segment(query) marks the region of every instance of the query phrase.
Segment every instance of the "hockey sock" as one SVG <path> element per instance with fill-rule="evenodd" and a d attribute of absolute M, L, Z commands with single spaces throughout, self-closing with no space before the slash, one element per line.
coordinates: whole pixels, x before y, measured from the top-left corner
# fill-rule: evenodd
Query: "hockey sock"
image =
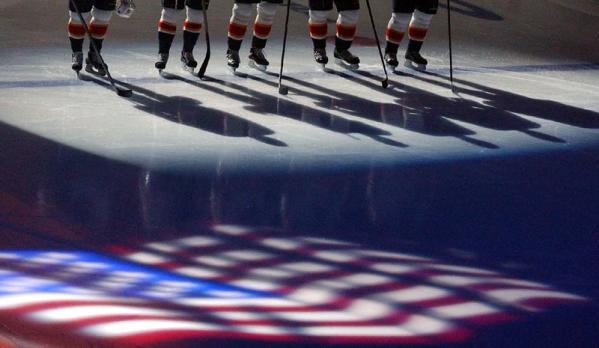
<path fill-rule="evenodd" d="M 353 40 L 356 34 L 356 27 L 358 19 L 358 10 L 348 10 L 346 11 L 340 11 L 338 17 L 336 25 L 336 48 L 340 50 L 346 50 L 350 48 Z"/>
<path fill-rule="evenodd" d="M 325 11 L 309 10 L 309 32 L 312 39 L 313 43 L 315 49 L 321 49 L 326 47 L 326 40 L 328 28 L 327 21 L 327 15 L 329 11 Z"/>
<path fill-rule="evenodd" d="M 77 39 L 70 37 L 70 41 L 71 47 L 73 52 L 82 52 L 83 48 L 83 44 L 84 40 L 82 39 Z"/>
<path fill-rule="evenodd" d="M 71 46 L 73 52 L 82 52 L 83 48 L 83 43 L 85 35 L 85 30 L 81 21 L 77 13 L 70 11 L 70 19 L 67 28 Z M 83 12 L 82 15 L 86 21 L 89 21 L 91 14 L 90 12 Z"/>
<path fill-rule="evenodd" d="M 108 28 L 108 24 L 112 16 L 112 11 L 101 10 L 94 7 L 92 10 L 92 18 L 90 22 L 89 28 L 92 38 L 93 42 L 98 50 L 99 52 L 102 48 L 103 41 L 107 33 Z M 90 50 L 92 49 L 90 41 Z"/>
<path fill-rule="evenodd" d="M 187 52 L 191 52 L 195 46 L 202 29 L 203 25 L 204 16 L 202 10 L 197 10 L 187 7 L 187 18 L 184 24 L 184 40 L 183 51 Z"/>
<path fill-rule="evenodd" d="M 410 40 L 408 46 L 407 51 L 410 52 L 420 52 L 421 48 L 423 44 L 423 41 Z"/>
<path fill-rule="evenodd" d="M 405 35 L 406 30 L 409 24 L 412 17 L 411 13 L 398 13 L 393 13 L 391 18 L 388 24 L 386 32 L 386 39 L 387 43 L 386 52 L 393 53 L 397 53 L 398 48 Z"/>
<path fill-rule="evenodd" d="M 94 37 L 93 39 L 92 37 L 93 42 L 95 45 L 98 51 L 101 51 L 103 46 L 103 39 L 99 39 Z M 90 43 L 89 49 L 92 53 L 93 51 L 93 47 L 91 41 Z"/>
<path fill-rule="evenodd" d="M 411 20 L 409 26 L 408 32 L 410 40 L 423 42 L 425 38 L 432 19 L 433 15 L 424 13 L 420 11 L 415 10 Z"/>
<path fill-rule="evenodd" d="M 228 29 L 228 49 L 235 51 L 239 51 L 243 39 L 246 33 L 252 10 L 251 4 L 245 4 L 235 3 L 232 10 L 232 15 L 229 22 Z"/>
<path fill-rule="evenodd" d="M 161 31 L 158 32 L 159 49 L 159 53 L 164 54 L 168 54 L 170 50 L 170 48 L 174 39 L 175 35 L 166 33 Z"/>
<path fill-rule="evenodd" d="M 389 41 L 388 40 L 386 45 L 385 52 L 386 53 L 397 54 L 399 47 L 399 45 Z"/>
<path fill-rule="evenodd" d="M 338 37 L 336 38 L 335 47 L 339 50 L 347 50 L 351 47 L 352 43 L 352 41 L 344 40 Z"/>
<path fill-rule="evenodd" d="M 185 30 L 183 34 L 184 43 L 183 44 L 183 51 L 185 52 L 189 52 L 193 51 L 194 48 L 200 34 L 192 32 Z"/>
<path fill-rule="evenodd" d="M 269 37 L 276 12 L 277 4 L 266 2 L 262 2 L 257 5 L 257 14 L 256 19 L 253 26 L 253 35 L 252 48 L 264 48 Z"/>
<path fill-rule="evenodd" d="M 163 54 L 168 54 L 174 38 L 176 33 L 177 28 L 176 24 L 179 19 L 181 11 L 173 9 L 167 8 L 163 8 L 160 19 L 158 25 L 158 30 L 159 52 Z"/>

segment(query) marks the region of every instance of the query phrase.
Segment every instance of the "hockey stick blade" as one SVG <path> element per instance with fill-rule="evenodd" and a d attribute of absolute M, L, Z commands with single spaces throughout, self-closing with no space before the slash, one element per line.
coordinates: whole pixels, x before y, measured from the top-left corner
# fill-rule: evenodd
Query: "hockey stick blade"
<path fill-rule="evenodd" d="M 202 64 L 199 70 L 197 75 L 200 79 L 204 79 L 205 73 L 207 69 L 209 62 L 211 54 L 210 40 L 208 22 L 208 18 L 206 10 L 206 5 L 205 0 L 201 0 L 201 4 L 204 20 L 205 33 L 206 45 L 206 54 Z"/>
<path fill-rule="evenodd" d="M 286 86 L 280 86 L 279 89 L 279 94 L 282 95 L 288 95 L 289 90 L 288 89 Z"/>
<path fill-rule="evenodd" d="M 385 89 L 387 89 L 389 85 L 389 82 L 387 77 L 386 79 L 381 82 L 382 87 Z"/>

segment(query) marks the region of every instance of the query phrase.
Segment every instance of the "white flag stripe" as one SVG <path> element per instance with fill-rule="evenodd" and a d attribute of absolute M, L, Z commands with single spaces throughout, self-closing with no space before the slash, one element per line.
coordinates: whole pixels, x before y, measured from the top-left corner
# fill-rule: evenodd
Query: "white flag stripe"
<path fill-rule="evenodd" d="M 277 308 L 284 307 L 303 307 L 303 304 L 283 298 L 234 298 L 230 299 L 224 298 L 207 298 L 187 298 L 174 300 L 175 303 L 195 307 L 204 307 L 208 308 L 213 307 L 245 307 L 252 306 L 273 307 Z"/>
<path fill-rule="evenodd" d="M 478 268 L 460 266 L 444 264 L 437 264 L 433 263 L 433 264 L 422 265 L 427 268 L 445 271 L 463 273 L 471 274 L 488 275 L 497 275 L 500 273 L 492 271 Z"/>
<path fill-rule="evenodd" d="M 487 315 L 501 313 L 501 311 L 495 307 L 483 303 L 477 302 L 468 302 L 464 303 L 460 303 L 442 306 L 431 308 L 432 313 L 440 317 L 452 319 L 462 319 Z"/>
<path fill-rule="evenodd" d="M 79 320 L 125 315 L 148 316 L 176 317 L 185 315 L 183 313 L 172 311 L 157 309 L 116 305 L 85 305 L 81 306 L 72 306 L 45 310 L 34 312 L 29 316 L 38 321 L 51 323 L 56 322 L 75 322 Z"/>
<path fill-rule="evenodd" d="M 220 239 L 215 238 L 200 236 L 195 236 L 179 239 L 174 241 L 173 244 L 182 246 L 187 247 L 204 247 L 217 245 L 221 243 Z"/>
<path fill-rule="evenodd" d="M 513 289 L 512 289 L 500 289 L 483 292 L 487 298 L 497 301 L 504 304 L 514 305 L 534 312 L 536 308 L 520 304 L 523 302 L 531 300 L 549 300 L 553 299 L 557 300 L 578 301 L 582 301 L 586 300 L 586 298 L 563 292 L 544 290 Z"/>
<path fill-rule="evenodd" d="M 172 261 L 168 258 L 164 257 L 157 254 L 146 252 L 138 252 L 131 254 L 127 255 L 127 258 L 132 261 L 138 262 L 144 264 L 158 264 L 167 262 Z"/>
<path fill-rule="evenodd" d="M 226 327 L 194 321 L 173 320 L 161 319 L 143 319 L 141 320 L 123 320 L 87 326 L 81 330 L 82 333 L 98 337 L 119 337 L 144 334 L 153 334 L 159 332 L 183 330 L 188 331 L 226 331 Z"/>
<path fill-rule="evenodd" d="M 106 296 L 87 295 L 64 293 L 50 293 L 39 292 L 35 293 L 31 293 L 15 295 L 0 296 L 0 309 L 13 309 L 25 306 L 63 301 L 101 301 L 134 302 L 138 303 L 142 301 L 136 299 L 118 298 Z"/>
<path fill-rule="evenodd" d="M 415 286 L 403 289 L 379 293 L 371 297 L 375 299 L 397 303 L 408 303 L 425 301 L 439 299 L 446 297 L 451 296 L 451 292 L 444 289 L 427 286 Z"/>
<path fill-rule="evenodd" d="M 409 260 L 410 261 L 416 261 L 423 262 L 434 261 L 434 259 L 403 253 L 391 252 L 372 250 L 358 250 L 353 253 L 364 256 L 383 258 L 395 259 L 403 261 Z"/>

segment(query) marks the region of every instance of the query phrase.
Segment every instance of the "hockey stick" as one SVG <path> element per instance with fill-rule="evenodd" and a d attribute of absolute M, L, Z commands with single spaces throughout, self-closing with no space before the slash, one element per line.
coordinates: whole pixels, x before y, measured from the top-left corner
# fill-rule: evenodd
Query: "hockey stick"
<path fill-rule="evenodd" d="M 278 86 L 278 90 L 279 94 L 284 95 L 288 95 L 288 88 L 282 85 L 284 62 L 288 32 L 288 27 L 290 12 L 290 6 L 291 0 L 287 0 L 287 5 L 285 25 L 283 43 L 281 59 Z"/>
<path fill-rule="evenodd" d="M 202 64 L 198 72 L 198 77 L 203 80 L 209 62 L 211 53 L 209 32 L 208 19 L 206 8 L 206 0 L 201 0 L 201 5 L 203 13 L 205 30 L 206 50 L 206 54 Z"/>
<path fill-rule="evenodd" d="M 377 46 L 380 58 L 383 68 L 385 74 L 385 78 L 381 83 L 383 88 L 387 89 L 389 82 L 389 78 L 382 52 L 380 43 L 376 29 L 371 7 L 370 2 L 369 0 L 366 0 L 366 2 L 371 22 L 373 31 Z"/>
<path fill-rule="evenodd" d="M 449 51 L 450 73 L 450 81 L 451 89 L 455 94 L 455 90 L 453 74 L 453 62 L 452 41 L 452 35 L 451 14 L 451 0 L 447 0 L 447 4 L 448 26 L 448 37 Z"/>
<path fill-rule="evenodd" d="M 76 11 L 83 25 L 84 30 L 90 41 L 91 46 L 93 50 L 99 58 L 104 70 L 105 70 L 109 81 L 114 90 L 119 96 L 124 97 L 131 97 L 133 93 L 131 89 L 122 87 L 116 85 L 114 80 L 111 75 L 106 64 L 97 47 L 89 30 L 86 22 L 81 12 L 76 4 L 74 0 L 70 0 L 71 4 Z"/>

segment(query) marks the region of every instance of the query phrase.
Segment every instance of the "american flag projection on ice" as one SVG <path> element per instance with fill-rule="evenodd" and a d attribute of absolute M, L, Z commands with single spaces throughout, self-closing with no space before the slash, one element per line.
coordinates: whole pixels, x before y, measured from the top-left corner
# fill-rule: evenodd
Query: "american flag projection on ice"
<path fill-rule="evenodd" d="M 124 343 L 152 343 L 177 339 L 234 338 L 249 340 L 276 340 L 342 343 L 441 343 L 466 340 L 478 326 L 511 320 L 529 312 L 539 312 L 554 305 L 585 302 L 585 298 L 557 290 L 540 283 L 512 278 L 494 271 L 450 264 L 423 256 L 374 250 L 350 243 L 306 237 L 281 237 L 238 226 L 216 226 L 209 233 L 174 240 L 153 242 L 138 246 L 118 246 L 111 250 L 117 258 L 87 252 L 67 251 L 17 251 L 0 253 L 0 315 L 17 315 L 21 322 L 50 326 L 70 335 Z"/>

